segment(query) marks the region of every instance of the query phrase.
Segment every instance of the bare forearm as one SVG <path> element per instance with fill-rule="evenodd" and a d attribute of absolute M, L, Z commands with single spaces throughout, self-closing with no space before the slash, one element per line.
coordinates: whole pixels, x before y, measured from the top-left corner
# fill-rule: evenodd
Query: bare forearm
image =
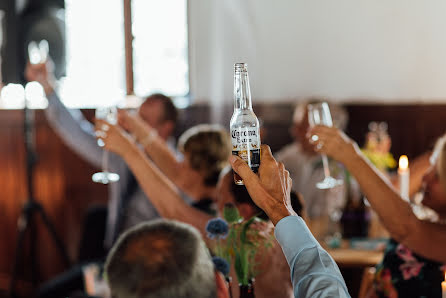
<path fill-rule="evenodd" d="M 134 144 L 126 152 L 124 158 L 134 174 L 143 190 L 162 217 L 179 220 L 190 224 L 194 226 L 204 234 L 204 229 L 206 224 L 210 217 L 204 213 L 197 210 L 184 202 L 174 184 L 156 167 L 153 164 Z"/>
<path fill-rule="evenodd" d="M 158 137 L 157 137 L 147 146 L 145 146 L 145 151 L 168 179 L 174 183 L 181 191 L 192 197 L 196 197 L 197 184 L 190 184 L 191 177 L 195 177 L 197 182 L 201 182 L 202 178 L 197 172 L 187 167 L 183 166 L 182 162 L 178 161 L 171 149 L 167 146 L 165 141 Z"/>
<path fill-rule="evenodd" d="M 403 201 L 386 177 L 382 174 L 372 165 L 358 152 L 353 156 L 349 157 L 345 164 L 347 168 L 353 175 L 360 185 L 362 191 L 380 218 L 383 224 L 390 233 L 397 241 L 401 241 L 408 236 L 410 230 L 410 226 L 417 220 L 412 211 L 411 207 L 407 202 Z"/>
<path fill-rule="evenodd" d="M 361 186 L 363 192 L 387 229 L 395 240 L 405 245 L 413 251 L 427 258 L 441 262 L 446 262 L 446 256 L 444 252 L 446 249 L 446 226 L 419 220 L 414 214 L 409 204 L 403 200 L 384 177 L 360 155 L 351 158 L 351 162 L 346 165 L 348 169 L 355 177 Z"/>
<path fill-rule="evenodd" d="M 166 176 L 177 186 L 181 186 L 180 179 L 185 176 L 184 169 L 181 163 L 176 158 L 174 152 L 169 148 L 165 139 L 160 136 L 155 128 L 151 126 L 141 118 L 138 116 L 131 116 L 123 111 L 119 113 L 119 121 L 121 125 L 135 137 L 137 141 L 144 149 L 144 150 L 151 159 Z"/>
<path fill-rule="evenodd" d="M 411 250 L 432 260 L 445 261 L 444 252 L 446 248 L 446 225 L 430 223 L 418 219 L 413 212 L 409 203 L 403 200 L 385 177 L 364 157 L 355 143 L 339 130 L 335 128 L 323 126 L 316 126 L 310 131 L 309 135 L 316 135 L 320 138 L 314 142 L 317 150 L 327 154 L 337 160 L 343 163 L 356 179 L 359 183 L 363 192 L 387 229 L 395 240 L 405 245 Z"/>
<path fill-rule="evenodd" d="M 181 176 L 182 168 L 180 162 L 176 158 L 174 154 L 168 147 L 165 141 L 158 136 L 157 135 L 151 143 L 144 147 L 145 152 L 148 154 L 153 161 L 163 172 L 171 181 L 178 185 L 178 181 Z"/>

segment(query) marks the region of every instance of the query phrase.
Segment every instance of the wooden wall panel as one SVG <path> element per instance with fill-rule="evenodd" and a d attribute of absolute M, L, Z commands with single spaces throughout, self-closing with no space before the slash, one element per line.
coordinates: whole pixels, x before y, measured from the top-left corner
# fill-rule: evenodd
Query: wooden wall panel
<path fill-rule="evenodd" d="M 105 186 L 91 182 L 91 175 L 97 170 L 90 166 L 67 148 L 50 128 L 45 119 L 42 110 L 36 111 L 35 140 L 38 162 L 34 171 L 34 196 L 40 202 L 66 246 L 72 260 L 76 259 L 80 235 L 80 227 L 84 213 L 91 204 L 106 204 L 107 198 L 107 191 Z M 0 110 L 0 179 L 1 183 L 0 206 L 2 213 L 0 219 L 0 273 L 3 278 L 1 288 L 7 286 L 12 269 L 15 250 L 17 231 L 17 219 L 28 196 L 26 186 L 25 153 L 23 139 L 23 112 L 15 110 Z M 35 224 L 37 228 L 37 246 L 38 263 L 41 281 L 46 280 L 65 269 L 61 258 L 42 222 L 39 218 Z M 29 281 L 31 276 L 29 252 L 30 242 L 26 239 L 20 274 L 20 280 Z"/>
<path fill-rule="evenodd" d="M 364 144 L 364 137 L 368 129 L 368 123 L 372 121 L 384 121 L 388 123 L 389 133 L 392 139 L 392 146 L 391 150 L 396 159 L 403 154 L 407 155 L 411 159 L 432 148 L 437 138 L 446 132 L 446 105 L 380 105 L 350 105 L 346 107 L 348 112 L 350 121 L 347 130 L 349 135 L 353 137 L 361 146 Z"/>

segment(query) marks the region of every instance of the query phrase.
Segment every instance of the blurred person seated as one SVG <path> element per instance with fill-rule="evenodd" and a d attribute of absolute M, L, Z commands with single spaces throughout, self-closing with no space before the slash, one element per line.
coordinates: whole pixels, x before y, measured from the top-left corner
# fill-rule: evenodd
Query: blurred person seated
<path fill-rule="evenodd" d="M 37 81 L 42 85 L 48 99 L 48 107 L 45 111 L 48 122 L 64 143 L 82 158 L 98 169 L 102 167 L 101 163 L 103 151 L 97 144 L 94 127 L 89 121 L 85 119 L 81 111 L 76 109 L 67 109 L 60 99 L 56 91 L 56 82 L 51 61 L 41 64 L 34 64 L 28 63 L 25 72 L 25 78 L 29 81 Z M 110 248 L 113 242 L 124 229 L 143 221 L 158 218 L 158 214 L 139 186 L 125 163 L 119 156 L 111 154 L 108 161 L 109 170 L 118 174 L 120 178 L 117 182 L 109 184 L 109 194 L 107 224 L 105 243 L 106 249 Z M 170 148 L 174 151 L 174 143 L 173 134 L 177 121 L 178 113 L 171 99 L 163 94 L 153 94 L 146 97 L 138 110 L 138 115 L 155 129 L 160 138 L 166 141 Z"/>
<path fill-rule="evenodd" d="M 329 230 L 334 228 L 334 224 L 330 224 L 330 219 L 329 215 L 340 211 L 345 203 L 345 185 L 335 187 L 335 188 L 323 190 L 316 187 L 316 183 L 324 179 L 324 171 L 322 161 L 320 155 L 314 151 L 313 147 L 307 140 L 305 136 L 309 127 L 307 104 L 319 102 L 318 100 L 314 99 L 307 102 L 301 102 L 296 106 L 293 116 L 293 123 L 289 130 L 295 142 L 287 145 L 275 154 L 276 159 L 284 164 L 287 169 L 290 173 L 293 183 L 292 190 L 301 194 L 304 200 L 310 228 L 316 238 L 321 239 L 328 233 L 334 232 Z M 348 117 L 346 111 L 341 107 L 333 104 L 329 104 L 333 120 L 333 124 L 337 127 L 343 129 L 347 126 Z M 343 179 L 345 174 L 343 169 L 338 166 L 335 162 L 330 162 L 330 171 L 333 177 Z M 358 193 L 359 189 L 352 189 L 351 193 L 355 192 Z"/>
<path fill-rule="evenodd" d="M 226 164 L 231 152 L 229 134 L 223 129 L 218 126 L 210 125 L 201 125 L 191 128 L 182 135 L 179 143 L 184 153 L 184 161 L 179 162 L 168 152 L 160 139 L 149 126 L 140 126 L 141 122 L 126 113 L 121 113 L 119 123 L 129 131 L 134 131 L 134 137 L 125 132 L 123 128 L 103 122 L 100 124 L 109 125 L 108 131 L 102 138 L 105 144 L 106 148 L 122 156 L 134 173 L 142 187 L 162 217 L 181 221 L 190 224 L 199 230 L 202 235 L 206 235 L 205 227 L 207 223 L 213 216 L 189 205 L 183 200 L 182 195 L 183 191 L 199 202 L 201 193 L 199 189 L 206 185 L 207 178 L 212 177 L 211 181 L 217 183 L 215 167 L 221 171 Z M 259 275 L 255 284 L 256 297 L 292 297 L 292 289 L 289 280 L 289 270 L 281 252 L 272 253 L 278 257 L 272 258 L 260 258 L 264 261 L 270 262 L 268 267 L 260 266 L 270 278 L 260 282 L 261 278 Z M 223 142 L 217 138 L 209 138 L 205 143 L 199 142 L 193 146 L 189 144 L 187 140 L 200 140 L 199 133 L 204 129 L 216 132 L 226 137 Z M 225 153 L 217 158 L 205 157 L 220 151 Z M 136 140 L 140 140 L 146 152 L 141 151 Z M 213 244 L 208 238 L 204 239 L 209 245 Z M 220 188 L 214 190 L 215 195 L 220 192 Z M 184 173 L 182 178 L 178 176 L 178 172 Z M 208 162 L 197 163 L 196 159 Z M 146 153 L 150 155 L 151 159 L 147 158 Z M 224 156 L 224 162 L 219 158 Z M 195 192 L 197 196 L 191 196 Z M 253 210 L 252 215 L 257 214 Z M 138 125 L 131 128 L 132 125 Z M 210 176 L 205 175 L 207 172 Z"/>
<path fill-rule="evenodd" d="M 160 219 L 138 225 L 125 232 L 118 240 L 108 255 L 105 267 L 105 272 L 113 298 L 150 298 L 154 297 L 173 298 L 187 298 L 192 297 L 196 298 L 229 297 L 228 289 L 223 276 L 215 269 L 207 248 L 200 234 L 194 227 L 177 221 Z"/>
<path fill-rule="evenodd" d="M 414 214 L 411 204 L 403 199 L 391 184 L 389 180 L 366 159 L 359 149 L 356 143 L 350 139 L 338 129 L 322 126 L 317 126 L 310 131 L 308 136 L 317 135 L 318 139 L 314 144 L 317 151 L 326 154 L 343 163 L 356 179 L 369 202 L 392 237 L 388 243 L 382 263 L 377 266 L 374 284 L 375 294 L 380 297 L 441 297 L 441 283 L 444 278 L 446 259 L 446 134 L 438 140 L 431 158 L 431 166 L 425 173 L 422 179 L 422 189 L 424 196 L 422 203 L 436 212 L 438 216 L 434 221 L 420 219 Z"/>
<path fill-rule="evenodd" d="M 302 218 L 295 213 L 291 206 L 290 196 L 292 181 L 288 172 L 282 163 L 276 161 L 272 155 L 269 146 L 262 145 L 261 156 L 262 161 L 257 175 L 253 173 L 247 164 L 237 156 L 231 155 L 230 160 L 232 168 L 238 173 L 243 180 L 250 197 L 258 207 L 266 213 L 275 227 L 275 234 L 278 244 L 282 249 L 290 268 L 294 297 L 350 297 L 346 286 L 338 267 L 331 257 L 319 244 L 313 236 Z M 281 283 L 276 279 L 271 279 L 271 283 L 276 282 Z M 272 295 L 271 297 L 284 297 Z M 273 269 L 274 264 L 270 264 Z"/>

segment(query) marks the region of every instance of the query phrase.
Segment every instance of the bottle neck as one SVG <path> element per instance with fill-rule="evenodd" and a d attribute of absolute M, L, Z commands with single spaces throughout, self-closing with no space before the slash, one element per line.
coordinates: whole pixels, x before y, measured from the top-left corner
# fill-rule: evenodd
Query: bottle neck
<path fill-rule="evenodd" d="M 246 71 L 236 71 L 234 75 L 234 110 L 252 110 L 252 106 L 250 90 L 248 74 Z"/>

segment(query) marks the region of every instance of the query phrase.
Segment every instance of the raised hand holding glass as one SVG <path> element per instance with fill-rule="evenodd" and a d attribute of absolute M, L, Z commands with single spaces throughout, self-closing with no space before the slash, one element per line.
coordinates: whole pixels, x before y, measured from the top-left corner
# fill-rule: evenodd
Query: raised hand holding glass
<path fill-rule="evenodd" d="M 102 172 L 100 172 L 93 174 L 92 179 L 94 182 L 99 183 L 107 184 L 111 182 L 115 182 L 119 180 L 119 175 L 115 173 L 109 172 L 108 165 L 108 152 L 104 148 L 102 156 Z M 97 108 L 95 114 L 95 118 L 98 119 L 104 120 L 109 123 L 113 125 L 117 123 L 117 110 L 114 106 L 112 107 L 101 107 Z M 96 133 L 99 135 L 103 135 L 107 133 L 108 127 L 107 125 L 103 125 L 99 127 Z M 100 139 L 97 140 L 99 147 L 104 147 L 104 142 Z"/>
<path fill-rule="evenodd" d="M 317 125 L 323 125 L 331 127 L 333 124 L 328 104 L 325 102 L 320 103 L 310 104 L 308 106 L 308 118 L 310 127 Z M 330 172 L 327 155 L 322 154 L 322 158 L 324 170 L 325 179 L 323 181 L 316 183 L 317 188 L 322 189 L 328 189 L 343 184 L 343 180 L 338 180 L 330 176 Z M 314 141 L 318 140 L 317 134 L 310 137 Z M 318 144 L 318 146 L 323 146 L 323 144 Z"/>

